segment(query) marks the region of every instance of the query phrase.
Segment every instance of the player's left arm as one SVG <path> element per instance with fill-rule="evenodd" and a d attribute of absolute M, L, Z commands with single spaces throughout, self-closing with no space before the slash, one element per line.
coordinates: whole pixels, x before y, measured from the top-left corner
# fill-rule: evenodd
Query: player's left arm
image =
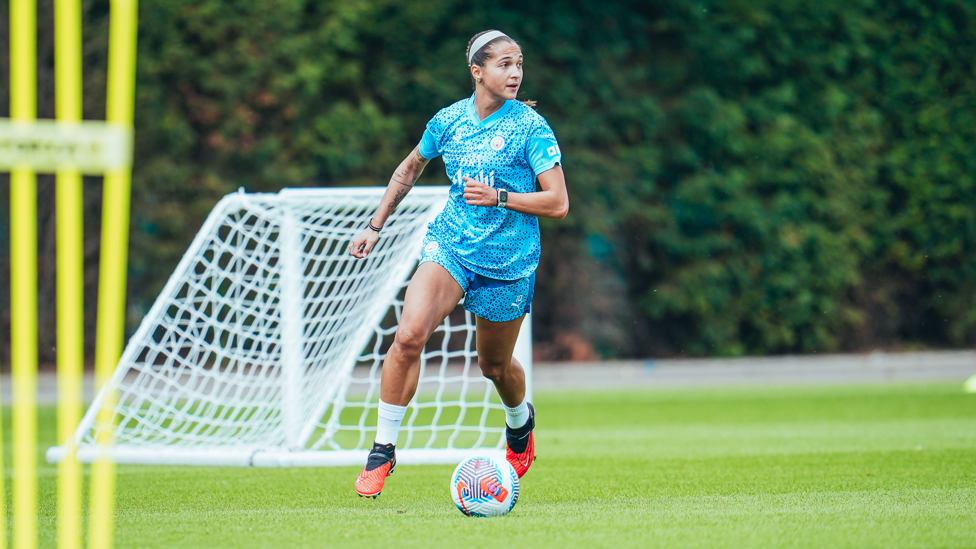
<path fill-rule="evenodd" d="M 565 218 L 569 210 L 569 200 L 563 171 L 561 165 L 557 164 L 551 168 L 537 175 L 541 191 L 529 193 L 508 192 L 507 209 L 534 216 L 561 219 Z M 473 205 L 491 207 L 497 206 L 498 201 L 496 189 L 468 177 L 464 177 L 465 184 L 464 197 L 468 205 Z"/>

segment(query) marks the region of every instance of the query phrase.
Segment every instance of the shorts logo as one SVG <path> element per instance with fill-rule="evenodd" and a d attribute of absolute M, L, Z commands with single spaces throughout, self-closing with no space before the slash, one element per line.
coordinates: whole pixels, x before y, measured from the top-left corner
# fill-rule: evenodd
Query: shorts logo
<path fill-rule="evenodd" d="M 505 139 L 500 135 L 496 135 L 490 142 L 490 146 L 493 150 L 498 151 L 502 149 L 505 145 Z"/>
<path fill-rule="evenodd" d="M 439 243 L 436 241 L 430 241 L 425 247 L 425 252 L 429 253 L 433 253 L 439 250 Z"/>
<path fill-rule="evenodd" d="M 560 149 L 559 149 L 558 145 L 554 145 L 547 148 L 547 154 L 551 157 L 561 153 Z"/>

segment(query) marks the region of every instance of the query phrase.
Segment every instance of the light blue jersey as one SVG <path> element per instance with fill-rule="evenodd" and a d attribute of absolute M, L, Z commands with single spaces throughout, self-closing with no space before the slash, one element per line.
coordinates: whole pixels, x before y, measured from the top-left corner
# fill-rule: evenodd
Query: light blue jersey
<path fill-rule="evenodd" d="M 449 199 L 444 210 L 429 227 L 430 233 L 443 245 L 447 246 L 460 263 L 475 273 L 497 280 L 514 280 L 530 276 L 537 268 L 541 248 L 538 219 L 533 216 L 501 208 L 467 205 L 463 197 L 465 175 L 494 187 L 517 193 L 535 192 L 535 177 L 561 163 L 561 154 L 554 134 L 545 119 L 533 109 L 518 101 L 509 100 L 496 112 L 484 120 L 479 120 L 475 110 L 472 96 L 439 111 L 428 124 L 419 148 L 420 153 L 426 160 L 442 155 L 452 184 Z"/>

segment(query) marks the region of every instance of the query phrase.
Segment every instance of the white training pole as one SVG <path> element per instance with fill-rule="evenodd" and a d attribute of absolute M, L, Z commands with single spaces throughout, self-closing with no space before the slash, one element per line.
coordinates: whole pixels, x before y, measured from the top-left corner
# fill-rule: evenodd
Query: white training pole
<path fill-rule="evenodd" d="M 302 238 L 295 219 L 287 214 L 287 209 L 283 208 L 286 213 L 280 217 L 279 251 L 280 255 L 279 283 L 281 284 L 280 303 L 282 379 L 281 406 L 283 420 L 281 425 L 284 430 L 286 447 L 291 450 L 299 450 L 303 447 L 300 440 L 301 424 L 301 390 L 304 371 L 304 314 L 302 274 Z"/>

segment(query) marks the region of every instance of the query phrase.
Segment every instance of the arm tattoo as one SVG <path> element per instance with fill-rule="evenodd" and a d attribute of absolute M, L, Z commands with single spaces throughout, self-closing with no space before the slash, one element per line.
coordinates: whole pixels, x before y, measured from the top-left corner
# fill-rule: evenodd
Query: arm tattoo
<path fill-rule="evenodd" d="M 389 214 L 392 214 L 395 209 L 401 202 L 406 195 L 409 189 L 399 189 L 396 194 L 393 201 L 389 204 L 388 209 Z"/>
<path fill-rule="evenodd" d="M 406 178 L 406 170 L 403 173 L 398 172 L 394 172 L 392 180 L 403 186 L 412 187 L 413 185 L 412 183 L 416 181 L 416 175 L 412 179 L 410 184 L 403 181 L 408 178 Z"/>
<path fill-rule="evenodd" d="M 405 187 L 413 187 L 429 160 L 424 158 L 419 152 L 415 151 L 409 159 L 411 162 L 414 173 L 408 180 L 408 173 L 407 169 L 395 171 L 392 178 L 393 181 Z"/>
<path fill-rule="evenodd" d="M 429 160 L 429 159 L 424 158 L 417 150 L 413 156 L 412 160 L 414 168 L 417 170 L 417 177 L 422 172 Z"/>

